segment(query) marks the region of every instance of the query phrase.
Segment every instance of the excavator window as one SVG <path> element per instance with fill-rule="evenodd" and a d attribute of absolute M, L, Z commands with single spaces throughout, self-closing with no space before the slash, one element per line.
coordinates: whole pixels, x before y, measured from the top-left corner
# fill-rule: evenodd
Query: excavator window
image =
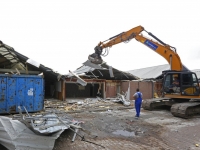
<path fill-rule="evenodd" d="M 182 95 L 198 95 L 199 93 L 199 88 L 198 84 L 199 86 L 198 81 L 196 75 L 193 73 L 183 73 L 182 76 L 182 88 L 181 86 Z"/>
<path fill-rule="evenodd" d="M 192 75 L 190 74 L 183 74 L 182 77 L 182 85 L 191 85 L 192 81 L 191 82 L 192 78 Z"/>
<path fill-rule="evenodd" d="M 180 78 L 179 74 L 170 74 L 172 73 L 169 74 L 165 76 L 164 87 L 164 92 L 169 93 L 180 93 Z"/>

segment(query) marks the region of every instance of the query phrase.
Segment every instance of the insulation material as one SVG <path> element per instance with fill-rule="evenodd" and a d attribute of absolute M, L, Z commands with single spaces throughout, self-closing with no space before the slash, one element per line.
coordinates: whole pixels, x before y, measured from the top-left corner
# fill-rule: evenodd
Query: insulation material
<path fill-rule="evenodd" d="M 12 120 L 12 119 L 7 117 L 1 116 L 0 119 L 0 143 L 8 149 L 11 150 L 52 150 L 54 146 L 55 141 L 60 135 L 64 130 L 62 130 L 53 134 L 52 134 L 49 136 L 45 136 L 37 135 L 22 123 L 20 121 L 16 120 Z"/>

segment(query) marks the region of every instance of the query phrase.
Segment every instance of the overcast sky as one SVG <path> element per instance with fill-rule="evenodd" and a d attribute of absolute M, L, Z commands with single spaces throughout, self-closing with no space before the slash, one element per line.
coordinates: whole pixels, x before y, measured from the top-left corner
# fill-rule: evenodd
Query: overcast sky
<path fill-rule="evenodd" d="M 88 55 L 94 52 L 94 48 L 98 43 L 122 32 L 127 31 L 139 25 L 143 26 L 147 30 L 155 35 L 164 42 L 172 46 L 176 47 L 178 53 L 184 65 L 190 69 L 200 69 L 200 1 L 196 0 L 134 0 L 100 0 L 23 0 L 1 0 L 0 19 L 0 40 L 22 54 L 60 73 L 65 74 L 69 73 L 69 70 L 74 71 L 84 63 L 87 59 Z M 111 66 L 117 69 L 125 71 L 166 64 L 168 63 L 165 59 L 144 45 L 133 39 L 128 43 L 121 43 L 112 47 L 108 56 L 103 59 Z"/>

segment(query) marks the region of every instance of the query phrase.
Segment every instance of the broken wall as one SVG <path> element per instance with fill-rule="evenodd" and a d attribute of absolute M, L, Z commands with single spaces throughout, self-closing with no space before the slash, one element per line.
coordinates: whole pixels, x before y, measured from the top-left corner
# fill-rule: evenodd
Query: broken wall
<path fill-rule="evenodd" d="M 97 95 L 98 90 L 99 86 L 99 84 L 97 83 L 87 84 L 86 86 L 82 86 L 74 83 L 66 83 L 66 87 L 65 91 L 66 95 L 66 98 L 73 98 L 88 97 L 96 97 Z"/>

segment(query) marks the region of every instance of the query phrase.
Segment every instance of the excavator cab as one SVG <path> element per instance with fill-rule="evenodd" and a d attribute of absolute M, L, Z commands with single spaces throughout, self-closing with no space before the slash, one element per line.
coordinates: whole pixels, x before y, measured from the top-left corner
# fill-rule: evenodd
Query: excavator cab
<path fill-rule="evenodd" d="M 165 96 L 173 98 L 186 98 L 189 96 L 191 99 L 191 96 L 198 96 L 199 94 L 199 84 L 198 79 L 195 73 L 194 72 L 190 72 L 172 71 L 167 71 L 169 72 L 164 72 L 163 85 L 163 91 L 165 95 Z"/>

